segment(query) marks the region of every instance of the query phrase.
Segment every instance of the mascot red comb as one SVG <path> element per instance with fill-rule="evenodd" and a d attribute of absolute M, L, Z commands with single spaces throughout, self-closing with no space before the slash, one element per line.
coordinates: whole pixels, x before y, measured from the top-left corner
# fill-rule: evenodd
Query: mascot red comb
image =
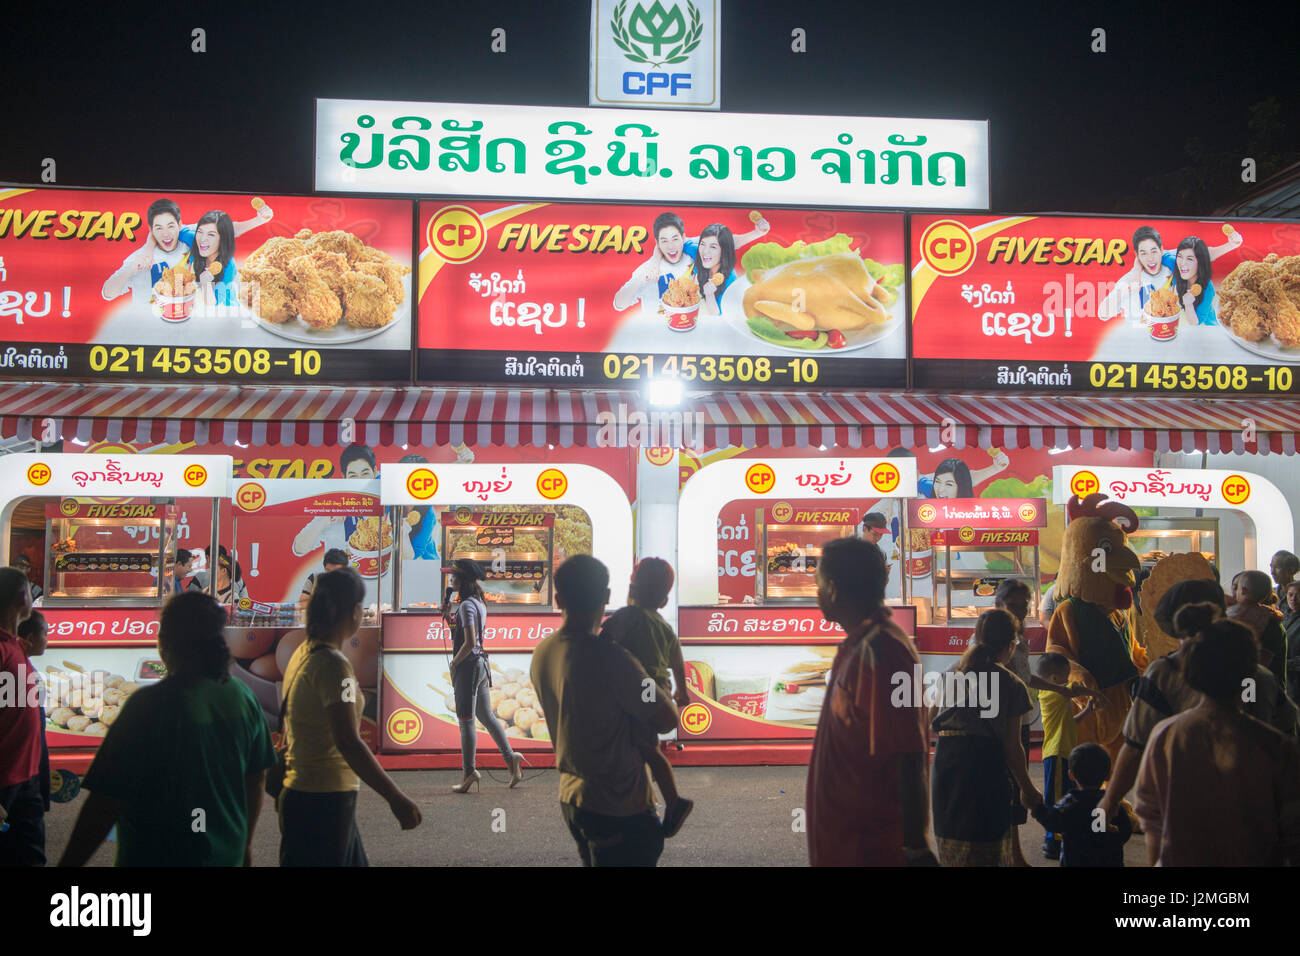
<path fill-rule="evenodd" d="M 1139 558 L 1127 545 L 1127 535 L 1138 529 L 1138 517 L 1132 509 L 1095 492 L 1082 500 L 1074 496 L 1067 506 L 1068 524 L 1063 535 L 1060 568 L 1055 585 L 1057 604 L 1048 630 L 1047 651 L 1062 654 L 1071 660 L 1071 682 L 1101 690 L 1105 696 L 1078 726 L 1078 743 L 1097 742 L 1107 749 L 1113 761 L 1123 741 L 1122 730 L 1131 702 L 1128 683 L 1141 673 L 1134 659 L 1135 647 L 1126 611 L 1132 606 Z"/>

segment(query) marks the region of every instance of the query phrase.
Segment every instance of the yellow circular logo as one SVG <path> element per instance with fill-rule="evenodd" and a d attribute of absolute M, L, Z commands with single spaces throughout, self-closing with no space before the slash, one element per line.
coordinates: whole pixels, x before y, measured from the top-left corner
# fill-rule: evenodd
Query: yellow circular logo
<path fill-rule="evenodd" d="M 1018 514 L 1021 520 L 1026 523 L 1032 522 L 1036 518 L 1037 512 L 1037 506 L 1027 503 L 1020 506 Z"/>
<path fill-rule="evenodd" d="M 60 504 L 61 513 L 67 516 L 75 516 L 79 508 L 79 502 L 73 498 L 64 498 Z"/>
<path fill-rule="evenodd" d="M 698 703 L 692 703 L 682 710 L 680 716 L 680 722 L 683 729 L 688 733 L 695 735 L 700 735 L 707 731 L 711 723 L 711 714 L 708 708 Z"/>
<path fill-rule="evenodd" d="M 52 476 L 52 471 L 49 466 L 41 462 L 36 462 L 29 466 L 26 473 L 27 479 L 29 483 L 35 486 L 43 486 L 51 480 Z"/>
<path fill-rule="evenodd" d="M 388 735 L 393 742 L 402 745 L 410 744 L 417 740 L 423 731 L 420 715 L 410 708 L 399 708 L 390 715 L 386 724 Z"/>
<path fill-rule="evenodd" d="M 794 510 L 792 505 L 785 501 L 781 501 L 774 504 L 771 509 L 771 513 L 774 520 L 781 523 L 788 522 L 793 516 Z"/>
<path fill-rule="evenodd" d="M 645 456 L 648 462 L 657 466 L 663 466 L 669 464 L 673 459 L 675 455 L 675 450 L 670 447 L 654 447 L 646 449 Z"/>
<path fill-rule="evenodd" d="M 563 472 L 554 468 L 548 468 L 539 475 L 536 482 L 537 491 L 544 499 L 553 500 L 563 497 L 567 491 L 568 483 L 567 478 Z"/>
<path fill-rule="evenodd" d="M 920 521 L 924 523 L 929 523 L 934 521 L 937 516 L 937 509 L 934 505 L 926 503 L 920 506 L 917 511 L 917 516 Z"/>
<path fill-rule="evenodd" d="M 975 536 L 975 530 L 971 527 L 967 526 L 960 528 L 958 535 L 959 539 L 964 543 L 968 543 L 974 540 Z"/>
<path fill-rule="evenodd" d="M 197 488 L 203 485 L 208 480 L 208 473 L 205 467 L 200 464 L 191 464 L 186 466 L 183 473 L 183 478 L 187 486 Z"/>
<path fill-rule="evenodd" d="M 870 473 L 870 482 L 873 488 L 882 493 L 891 493 L 899 487 L 901 480 L 901 473 L 897 466 L 888 462 L 882 462 L 874 466 Z"/>
<path fill-rule="evenodd" d="M 412 497 L 418 500 L 427 500 L 437 493 L 438 485 L 438 480 L 436 476 L 429 468 L 416 468 L 407 477 L 405 484 L 406 491 Z"/>
<path fill-rule="evenodd" d="M 939 220 L 927 227 L 921 237 L 920 250 L 925 263 L 940 276 L 951 277 L 965 272 L 974 262 L 976 251 L 976 241 L 970 230 L 963 224 L 955 220 Z"/>
<path fill-rule="evenodd" d="M 1100 492 L 1100 482 L 1095 473 L 1089 470 L 1082 470 L 1075 473 L 1070 480 L 1069 488 L 1073 494 L 1082 500 L 1091 494 Z"/>
<path fill-rule="evenodd" d="M 776 475 L 774 469 L 766 463 L 756 463 L 748 468 L 745 473 L 744 482 L 749 491 L 755 494 L 766 494 L 772 490 L 776 482 Z"/>
<path fill-rule="evenodd" d="M 267 500 L 267 494 L 263 486 L 255 482 L 247 482 L 237 489 L 235 495 L 235 503 L 242 510 L 246 512 L 254 512 L 262 508 Z"/>
<path fill-rule="evenodd" d="M 453 205 L 441 208 L 429 220 L 426 236 L 429 248 L 439 257 L 450 264 L 464 264 L 476 259 L 486 246 L 486 229 L 480 217 L 474 210 L 462 205 Z"/>
<path fill-rule="evenodd" d="M 1221 489 L 1223 497 L 1229 504 L 1238 505 L 1243 503 L 1249 498 L 1251 491 L 1251 484 L 1243 475 L 1235 474 L 1225 479 Z"/>
<path fill-rule="evenodd" d="M 456 508 L 454 514 L 454 520 L 460 524 L 467 524 L 472 520 L 473 514 L 472 510 L 467 506 L 462 505 Z"/>

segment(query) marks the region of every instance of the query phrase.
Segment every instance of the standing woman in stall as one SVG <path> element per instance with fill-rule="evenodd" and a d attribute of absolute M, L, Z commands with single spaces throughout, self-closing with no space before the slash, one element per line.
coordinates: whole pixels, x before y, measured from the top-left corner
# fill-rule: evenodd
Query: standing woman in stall
<path fill-rule="evenodd" d="M 477 742 L 476 719 L 482 723 L 500 750 L 511 774 L 509 786 L 513 789 L 522 779 L 523 756 L 512 750 L 503 727 L 493 713 L 490 697 L 490 672 L 482 642 L 486 618 L 486 604 L 479 582 L 485 575 L 478 563 L 468 559 L 459 559 L 453 563 L 451 589 L 455 590 L 458 599 L 454 609 L 449 599 L 444 601 L 443 620 L 452 631 L 454 655 L 450 663 L 455 704 L 460 732 L 464 780 L 452 790 L 457 793 L 466 793 L 482 779 L 475 766 Z"/>
<path fill-rule="evenodd" d="M 281 831 L 280 860 L 281 866 L 368 866 L 355 818 L 357 797 L 361 780 L 385 799 L 404 830 L 420 825 L 422 813 L 383 770 L 357 731 L 364 702 L 353 669 L 341 650 L 342 643 L 356 634 L 362 622 L 365 585 L 355 570 L 346 568 L 319 574 L 307 606 L 307 639 L 294 653 L 285 669 L 285 698 L 286 773 L 278 804 Z"/>

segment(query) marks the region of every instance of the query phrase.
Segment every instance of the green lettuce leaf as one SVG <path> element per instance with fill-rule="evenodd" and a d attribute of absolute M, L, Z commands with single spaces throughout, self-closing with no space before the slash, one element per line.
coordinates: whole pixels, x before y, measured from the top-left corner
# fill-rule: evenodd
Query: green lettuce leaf
<path fill-rule="evenodd" d="M 824 348 L 828 340 L 828 334 L 820 331 L 815 339 L 790 337 L 768 317 L 760 314 L 746 320 L 753 334 L 764 340 L 782 346 L 811 350 Z"/>
<path fill-rule="evenodd" d="M 905 274 L 902 264 L 886 265 L 869 258 L 864 260 L 868 272 L 876 281 L 887 288 L 893 289 L 903 285 Z"/>
<path fill-rule="evenodd" d="M 798 259 L 838 254 L 849 251 L 853 238 L 840 232 L 829 239 L 811 244 L 798 241 L 788 247 L 775 242 L 754 243 L 742 256 L 741 263 L 746 273 L 756 270 L 770 269 Z"/>
<path fill-rule="evenodd" d="M 994 498 L 1050 498 L 1051 494 L 1052 482 L 1050 477 L 1045 475 L 1039 475 L 1031 483 L 1026 483 L 1016 478 L 1010 477 L 997 479 L 990 482 L 980 496 Z"/>

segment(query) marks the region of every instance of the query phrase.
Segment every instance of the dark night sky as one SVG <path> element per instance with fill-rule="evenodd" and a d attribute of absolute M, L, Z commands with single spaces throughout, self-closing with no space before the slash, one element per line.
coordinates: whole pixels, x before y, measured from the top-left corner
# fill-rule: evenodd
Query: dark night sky
<path fill-rule="evenodd" d="M 1242 196 L 1240 157 L 1260 152 L 1260 181 L 1299 157 L 1300 129 L 1277 124 L 1268 143 L 1248 132 L 1249 107 L 1272 94 L 1286 119 L 1300 112 L 1293 72 L 1299 59 L 1289 24 L 1227 4 L 1049 4 L 764 2 L 726 1 L 723 30 L 723 107 L 730 111 L 990 119 L 994 210 L 1196 214 Z M 312 190 L 314 96 L 586 106 L 589 3 L 553 0 L 473 2 L 181 3 L 51 5 L 34 14 L 10 14 L 0 46 L 6 134 L 0 144 L 0 181 L 38 184 L 42 157 L 58 162 L 58 185 L 302 193 Z M 490 31 L 499 25 L 508 31 L 508 53 L 490 53 Z M 799 25 L 808 31 L 808 53 L 790 52 L 790 30 Z M 190 53 L 190 29 L 207 29 L 208 53 Z M 1092 28 L 1106 28 L 1108 53 L 1090 53 Z M 1205 151 L 1189 159 L 1188 141 L 1199 136 Z"/>

